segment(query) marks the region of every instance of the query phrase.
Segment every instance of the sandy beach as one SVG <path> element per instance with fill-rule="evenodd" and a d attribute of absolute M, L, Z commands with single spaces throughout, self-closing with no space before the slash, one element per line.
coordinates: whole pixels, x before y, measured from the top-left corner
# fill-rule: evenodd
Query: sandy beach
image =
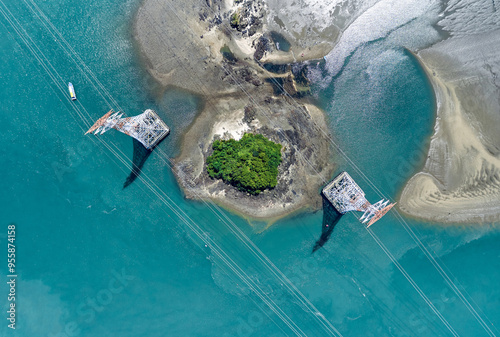
<path fill-rule="evenodd" d="M 436 95 L 437 105 L 437 116 L 428 156 L 422 171 L 410 179 L 401 194 L 399 206 L 402 211 L 412 216 L 433 221 L 454 223 L 477 222 L 492 222 L 500 220 L 500 135 L 498 131 L 500 127 L 499 81 L 497 76 L 500 58 L 493 48 L 500 42 L 500 34 L 494 32 L 475 36 L 449 39 L 417 53 L 432 83 Z"/>
<path fill-rule="evenodd" d="M 292 42 L 289 52 L 279 51 L 266 34 L 265 5 L 260 1 L 226 2 L 193 0 L 182 3 L 145 0 L 136 14 L 134 34 L 140 48 L 143 61 L 151 75 L 164 87 L 177 86 L 203 96 L 205 103 L 203 109 L 184 135 L 180 154 L 175 161 L 174 173 L 187 198 L 194 199 L 209 199 L 231 210 L 250 218 L 272 221 L 301 209 L 320 209 L 322 204 L 319 189 L 331 178 L 334 166 L 324 112 L 297 96 L 297 88 L 294 74 L 290 70 L 280 74 L 272 74 L 260 66 L 258 62 L 271 62 L 281 64 L 295 61 L 295 54 L 300 52 L 300 61 L 321 58 L 331 50 L 332 45 L 325 42 L 310 46 L 299 46 Z M 256 196 L 249 195 L 219 180 L 211 179 L 206 172 L 205 161 L 212 151 L 211 146 L 214 139 L 240 138 L 246 132 L 260 133 L 283 146 L 277 186 Z M 283 87 L 292 98 L 275 92 L 268 78 L 283 79 Z M 240 13 L 239 26 L 230 27 L 232 13 Z M 223 52 L 229 49 L 233 56 L 224 57 Z"/>

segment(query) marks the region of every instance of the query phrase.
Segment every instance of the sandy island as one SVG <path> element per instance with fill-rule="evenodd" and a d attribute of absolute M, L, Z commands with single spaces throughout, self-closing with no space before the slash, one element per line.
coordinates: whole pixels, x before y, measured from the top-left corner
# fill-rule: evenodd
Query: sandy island
<path fill-rule="evenodd" d="M 298 46 L 291 41 L 290 51 L 277 50 L 277 45 L 271 41 L 267 30 L 265 4 L 261 1 L 223 1 L 199 0 L 158 2 L 154 0 L 145 0 L 137 12 L 134 33 L 146 68 L 159 83 L 165 87 L 174 85 L 204 96 L 205 107 L 184 135 L 180 154 L 173 169 L 186 197 L 194 199 L 210 199 L 248 217 L 269 220 L 278 218 L 304 208 L 317 209 L 321 207 L 320 188 L 332 177 L 333 167 L 327 124 L 323 112 L 302 97 L 301 89 L 307 91 L 307 84 L 299 84 L 290 67 L 285 67 L 279 74 L 267 72 L 259 63 L 285 64 L 289 62 L 320 59 L 333 48 L 333 41 L 318 39 L 310 45 Z M 214 139 L 240 138 L 245 132 L 261 133 L 273 141 L 283 145 L 282 156 L 277 186 L 256 196 L 249 195 L 219 180 L 211 179 L 206 172 L 205 159 L 211 152 L 211 145 Z M 271 80 L 281 82 L 287 94 L 277 91 Z"/>
<path fill-rule="evenodd" d="M 500 43 L 500 33 L 497 31 L 479 35 L 449 39 L 417 53 L 433 85 L 437 101 L 437 117 L 428 155 L 425 165 L 421 172 L 412 177 L 403 190 L 399 203 L 400 209 L 409 215 L 434 221 L 457 223 L 498 221 L 500 217 L 500 131 L 500 69 L 500 57 L 495 47 Z"/>

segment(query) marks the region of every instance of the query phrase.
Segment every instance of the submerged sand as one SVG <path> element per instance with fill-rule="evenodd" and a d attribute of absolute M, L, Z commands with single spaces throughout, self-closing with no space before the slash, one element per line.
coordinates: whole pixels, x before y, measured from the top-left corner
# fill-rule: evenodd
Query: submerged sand
<path fill-rule="evenodd" d="M 500 42 L 500 33 L 496 31 L 491 33 L 459 38 L 452 38 L 418 53 L 420 59 L 432 83 L 437 98 L 437 117 L 427 159 L 421 172 L 412 177 L 405 187 L 401 195 L 399 206 L 402 211 L 412 216 L 434 221 L 455 223 L 496 221 L 500 220 L 500 131 L 500 77 L 500 57 L 495 48 Z"/>

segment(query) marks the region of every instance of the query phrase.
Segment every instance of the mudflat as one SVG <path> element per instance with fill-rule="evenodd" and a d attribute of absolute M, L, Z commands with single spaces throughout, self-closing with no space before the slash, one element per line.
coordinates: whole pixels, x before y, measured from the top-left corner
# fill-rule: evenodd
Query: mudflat
<path fill-rule="evenodd" d="M 289 51 L 282 51 L 269 39 L 265 21 L 266 9 L 263 1 L 252 1 L 232 2 L 191 0 L 182 2 L 145 0 L 137 13 L 134 32 L 146 69 L 163 86 L 176 86 L 201 95 L 205 103 L 203 109 L 183 137 L 180 155 L 175 159 L 174 172 L 187 198 L 211 200 L 247 217 L 269 220 L 279 218 L 301 209 L 319 209 L 322 205 L 320 189 L 332 176 L 334 166 L 330 144 L 330 137 L 324 113 L 302 96 L 304 85 L 297 82 L 296 75 L 286 63 L 295 60 L 320 59 L 331 50 L 332 45 L 323 41 L 312 46 L 301 47 L 292 43 Z M 246 132 L 259 133 L 283 146 L 277 186 L 255 196 L 238 190 L 234 187 L 209 177 L 206 170 L 205 161 L 212 151 L 211 145 L 215 139 L 239 139 Z M 284 65 L 279 73 L 270 73 L 261 64 L 270 61 L 274 64 Z"/>

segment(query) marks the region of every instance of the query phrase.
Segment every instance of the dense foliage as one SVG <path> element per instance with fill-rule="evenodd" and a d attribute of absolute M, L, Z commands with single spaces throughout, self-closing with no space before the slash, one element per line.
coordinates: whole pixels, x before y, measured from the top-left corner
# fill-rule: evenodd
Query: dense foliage
<path fill-rule="evenodd" d="M 281 162 L 281 145 L 266 139 L 263 135 L 246 133 L 239 141 L 233 139 L 227 140 L 215 140 L 212 146 L 213 150 L 213 154 L 207 158 L 207 170 L 210 177 L 220 179 L 236 187 L 240 190 L 248 192 L 252 194 L 258 194 L 267 188 L 273 188 L 277 185 L 278 166 Z"/>

